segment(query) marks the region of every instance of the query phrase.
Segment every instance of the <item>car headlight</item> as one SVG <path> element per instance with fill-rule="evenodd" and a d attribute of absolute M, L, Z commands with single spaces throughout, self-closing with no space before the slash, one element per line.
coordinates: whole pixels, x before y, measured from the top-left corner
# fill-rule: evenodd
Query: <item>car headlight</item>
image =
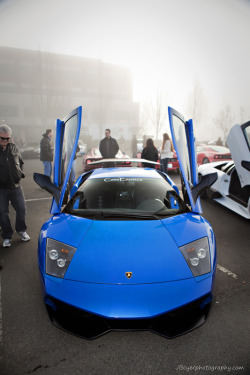
<path fill-rule="evenodd" d="M 46 249 L 46 274 L 58 277 L 63 278 L 74 255 L 76 250 L 76 248 L 70 246 L 55 240 L 47 238 Z"/>
<path fill-rule="evenodd" d="M 180 248 L 180 252 L 181 251 L 189 267 L 192 272 L 194 277 L 202 275 L 210 272 L 211 271 L 210 260 L 210 253 L 209 248 L 208 239 L 209 238 L 205 237 L 187 244 L 181 247 Z"/>

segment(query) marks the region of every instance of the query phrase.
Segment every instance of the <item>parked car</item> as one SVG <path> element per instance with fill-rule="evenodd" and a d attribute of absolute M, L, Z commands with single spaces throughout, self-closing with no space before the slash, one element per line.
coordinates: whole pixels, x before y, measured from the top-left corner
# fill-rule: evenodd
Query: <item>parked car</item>
<path fill-rule="evenodd" d="M 218 178 L 216 182 L 204 191 L 203 196 L 214 200 L 247 219 L 250 219 L 250 121 L 242 125 L 236 125 L 232 127 L 227 138 L 227 143 L 229 146 L 233 160 L 229 161 L 219 161 L 206 165 L 202 165 L 198 168 L 198 172 L 201 177 L 214 172 L 218 172 Z"/>
<path fill-rule="evenodd" d="M 97 337 L 111 330 L 137 329 L 149 330 L 166 337 L 174 337 L 196 328 L 205 322 L 211 305 L 216 265 L 216 243 L 211 225 L 201 216 L 198 194 L 204 187 L 213 182 L 216 174 L 204 177 L 197 185 L 197 165 L 195 159 L 193 132 L 192 125 L 185 130 L 187 124 L 181 115 L 169 108 L 170 125 L 175 148 L 177 152 L 188 197 L 186 202 L 180 197 L 178 188 L 167 175 L 155 169 L 134 167 L 100 168 L 83 173 L 78 179 L 71 191 L 69 203 L 63 205 L 67 185 L 80 131 L 81 121 L 81 106 L 73 111 L 62 121 L 58 121 L 55 142 L 54 181 L 47 176 L 35 173 L 34 180 L 53 195 L 51 210 L 52 217 L 43 224 L 38 241 L 38 261 L 44 295 L 44 300 L 53 323 L 64 330 L 89 339 Z"/>
<path fill-rule="evenodd" d="M 90 164 L 90 163 L 103 160 L 103 158 L 100 152 L 98 147 L 95 147 L 91 149 L 83 156 L 83 170 L 86 172 L 95 168 L 99 168 L 103 165 L 101 164 Z M 117 154 L 116 155 L 116 159 L 129 159 L 129 155 L 128 155 L 120 150 L 119 150 Z M 131 166 L 131 162 L 129 161 L 121 161 L 120 163 L 116 163 L 116 166 L 122 167 L 126 167 Z"/>
<path fill-rule="evenodd" d="M 173 156 L 174 157 L 169 159 L 168 168 L 168 172 L 179 172 L 179 164 L 176 153 L 174 150 Z M 141 152 L 138 152 L 137 154 L 137 158 L 141 159 Z M 158 152 L 158 156 L 159 158 L 157 162 L 160 163 L 160 152 Z M 158 163 L 156 166 L 156 169 L 160 169 L 160 165 Z M 143 165 L 139 164 L 140 167 Z"/>
<path fill-rule="evenodd" d="M 197 160 L 198 166 L 202 164 L 204 164 L 216 161 L 225 160 L 231 160 L 232 158 L 230 152 L 230 151 L 227 147 L 214 145 L 208 145 L 202 144 L 204 145 L 198 145 L 197 148 Z"/>
<path fill-rule="evenodd" d="M 20 148 L 20 152 L 22 156 L 23 159 L 35 159 L 40 157 L 40 142 L 38 141 L 30 141 L 32 142 L 27 142 Z"/>

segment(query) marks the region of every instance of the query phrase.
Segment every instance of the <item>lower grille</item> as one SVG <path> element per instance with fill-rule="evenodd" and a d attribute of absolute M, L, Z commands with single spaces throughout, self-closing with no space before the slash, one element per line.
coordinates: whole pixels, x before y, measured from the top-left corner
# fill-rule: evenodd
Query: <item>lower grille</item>
<path fill-rule="evenodd" d="M 172 338 L 188 332 L 198 327 L 204 323 L 207 318 L 213 296 L 209 294 L 185 306 L 165 314 L 149 319 L 115 319 L 105 318 L 76 308 L 61 302 L 55 299 L 47 299 L 46 304 L 49 315 L 54 325 L 61 329 L 80 337 L 87 339 L 93 339 L 113 330 L 125 331 L 142 330 L 148 330 L 167 338 Z"/>

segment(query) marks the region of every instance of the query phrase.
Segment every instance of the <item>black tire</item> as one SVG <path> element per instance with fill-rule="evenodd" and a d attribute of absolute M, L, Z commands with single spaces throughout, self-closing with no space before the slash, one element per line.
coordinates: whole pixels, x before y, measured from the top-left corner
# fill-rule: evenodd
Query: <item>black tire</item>
<path fill-rule="evenodd" d="M 205 157 L 202 162 L 202 164 L 206 164 L 209 163 L 209 159 Z"/>

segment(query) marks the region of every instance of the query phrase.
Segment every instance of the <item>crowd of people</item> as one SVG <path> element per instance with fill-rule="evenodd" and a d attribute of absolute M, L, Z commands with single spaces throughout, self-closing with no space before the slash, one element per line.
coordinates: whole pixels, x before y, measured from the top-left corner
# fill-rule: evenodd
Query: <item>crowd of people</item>
<path fill-rule="evenodd" d="M 30 237 L 26 231 L 27 227 L 26 222 L 26 210 L 24 194 L 21 185 L 21 179 L 25 177 L 24 170 L 24 163 L 22 157 L 16 144 L 11 142 L 12 136 L 12 131 L 10 127 L 3 124 L 0 128 L 0 227 L 3 240 L 2 247 L 11 247 L 13 231 L 9 215 L 9 203 L 14 208 L 16 215 L 15 227 L 16 233 L 20 236 L 22 241 L 29 241 Z M 44 175 L 52 177 L 53 147 L 52 145 L 53 129 L 47 129 L 40 143 L 40 160 L 42 161 L 44 169 Z M 106 129 L 104 138 L 100 141 L 99 148 L 101 154 L 104 159 L 113 159 L 119 150 L 119 146 L 117 140 L 111 136 L 111 129 Z M 168 163 L 169 159 L 173 157 L 173 144 L 168 134 L 164 132 L 160 154 L 161 170 L 167 174 Z M 157 162 L 159 159 L 159 152 L 151 138 L 146 140 L 146 144 L 141 153 L 141 158 L 150 162 Z M 69 186 L 71 189 L 75 181 L 75 175 L 76 153 L 75 155 L 69 180 Z M 155 168 L 156 164 L 143 162 L 144 167 Z M 137 154 L 135 149 L 136 137 L 134 136 L 132 142 L 134 145 L 133 158 Z M 109 162 L 106 166 L 111 167 L 115 165 Z"/>

